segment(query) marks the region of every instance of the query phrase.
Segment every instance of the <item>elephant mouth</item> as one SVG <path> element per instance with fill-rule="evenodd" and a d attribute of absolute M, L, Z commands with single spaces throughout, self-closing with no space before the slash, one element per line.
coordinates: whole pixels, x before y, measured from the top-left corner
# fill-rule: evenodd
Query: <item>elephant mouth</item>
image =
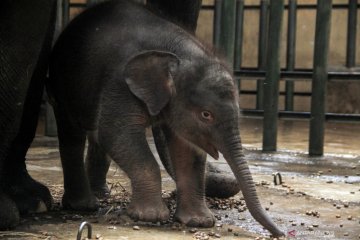
<path fill-rule="evenodd" d="M 204 146 L 203 150 L 204 149 L 206 153 L 207 153 L 213 158 L 217 160 L 219 159 L 219 154 L 217 148 L 213 145 L 209 143 L 208 143 Z"/>

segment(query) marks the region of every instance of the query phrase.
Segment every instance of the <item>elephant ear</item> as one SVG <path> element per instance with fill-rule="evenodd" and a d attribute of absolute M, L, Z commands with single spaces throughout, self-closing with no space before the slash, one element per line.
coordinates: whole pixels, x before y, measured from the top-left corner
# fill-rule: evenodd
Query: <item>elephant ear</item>
<path fill-rule="evenodd" d="M 157 115 L 169 101 L 175 90 L 173 86 L 173 77 L 176 73 L 180 61 L 177 56 L 169 52 L 153 51 L 147 51 L 133 57 L 127 64 L 124 71 L 125 80 L 132 93 L 146 104 L 150 114 L 153 116 Z"/>

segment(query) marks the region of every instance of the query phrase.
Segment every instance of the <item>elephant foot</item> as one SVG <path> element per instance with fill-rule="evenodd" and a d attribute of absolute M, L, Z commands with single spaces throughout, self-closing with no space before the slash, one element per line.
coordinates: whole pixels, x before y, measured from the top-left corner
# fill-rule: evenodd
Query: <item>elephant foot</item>
<path fill-rule="evenodd" d="M 105 184 L 99 185 L 91 185 L 91 189 L 93 193 L 97 198 L 102 199 L 108 197 L 110 194 L 110 190 L 107 185 L 106 182 Z"/>
<path fill-rule="evenodd" d="M 183 207 L 180 205 L 177 209 L 175 215 L 175 220 L 189 227 L 210 227 L 214 226 L 215 222 L 215 218 L 212 212 L 205 206 L 196 206 L 194 205 Z"/>
<path fill-rule="evenodd" d="M 94 211 L 98 209 L 100 205 L 99 201 L 98 200 L 94 195 L 90 194 L 84 194 L 78 197 L 73 197 L 76 195 L 72 194 L 68 194 L 65 192 L 62 199 L 62 205 L 64 209 L 82 211 Z"/>
<path fill-rule="evenodd" d="M 212 164 L 208 162 L 207 164 L 206 175 L 206 190 L 205 188 L 206 196 L 208 197 L 227 198 L 231 197 L 235 195 L 240 191 L 240 187 L 238 183 L 236 177 L 231 174 L 229 177 L 229 173 L 221 170 L 216 167 Z"/>
<path fill-rule="evenodd" d="M 130 204 L 127 209 L 127 213 L 132 219 L 136 221 L 155 222 L 164 221 L 168 220 L 170 216 L 170 212 L 164 202 L 163 202 L 161 198 L 159 201 L 142 201 L 136 202 L 138 201 L 132 201 Z"/>
<path fill-rule="evenodd" d="M 38 212 L 44 212 L 52 208 L 53 200 L 49 190 L 47 187 L 31 178 L 26 169 L 22 169 L 20 173 L 14 173 L 5 177 L 6 181 L 4 187 L 4 191 L 15 203 L 21 215 L 22 214 Z"/>
<path fill-rule="evenodd" d="M 17 207 L 14 201 L 13 201 L 5 194 L 1 192 L 0 193 L 0 231 L 5 230 L 7 230 L 13 228 L 19 223 L 20 215 Z"/>

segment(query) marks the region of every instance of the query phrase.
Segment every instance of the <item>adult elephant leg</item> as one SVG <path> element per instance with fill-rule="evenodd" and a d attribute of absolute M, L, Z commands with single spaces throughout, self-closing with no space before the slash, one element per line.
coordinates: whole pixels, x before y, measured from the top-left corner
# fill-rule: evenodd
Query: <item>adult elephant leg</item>
<path fill-rule="evenodd" d="M 9 173 L 9 170 L 4 168 L 12 165 L 10 161 L 9 154 L 10 148 L 19 130 L 21 117 L 23 114 L 23 107 L 29 84 L 34 72 L 38 67 L 37 62 L 45 52 L 47 41 L 52 42 L 48 38 L 51 33 L 55 18 L 56 1 L 42 0 L 29 1 L 23 0 L 15 1 L 5 0 L 0 2 L 0 113 L 0 184 L 0 221 L 0 229 L 5 229 L 9 227 L 13 227 L 19 220 L 19 213 L 14 203 L 4 190 L 4 186 L 9 187 L 9 180 L 3 173 Z M 16 173 L 22 173 L 26 174 L 21 169 Z"/>
<path fill-rule="evenodd" d="M 28 88 L 23 110 L 19 131 L 11 145 L 9 153 L 4 167 L 5 171 L 5 190 L 16 203 L 19 209 L 20 213 L 35 212 L 40 212 L 51 208 L 52 202 L 53 201 L 49 191 L 44 185 L 31 178 L 26 169 L 25 158 L 27 151 L 31 144 L 35 136 L 44 88 L 44 82 L 46 77 L 47 69 L 48 57 L 50 53 L 53 31 L 53 26 L 49 26 L 50 28 L 45 40 L 37 63 Z"/>
<path fill-rule="evenodd" d="M 97 143 L 92 134 L 88 134 L 88 140 L 89 144 L 88 146 L 85 164 L 87 173 L 89 180 L 90 186 L 93 193 L 99 198 L 103 198 L 109 195 L 110 191 L 106 183 L 106 175 L 110 166 L 111 160 Z"/>
<path fill-rule="evenodd" d="M 206 196 L 210 197 L 227 198 L 233 196 L 238 193 L 240 189 L 237 181 L 233 174 L 225 172 L 219 169 L 212 164 L 206 161 L 206 153 L 203 155 L 190 155 L 187 157 L 193 157 L 193 162 L 200 160 L 205 163 L 206 162 L 205 175 L 205 192 Z M 155 144 L 160 158 L 165 168 L 171 177 L 175 180 L 175 176 L 173 164 L 170 155 L 169 151 L 168 146 L 169 139 L 171 135 L 171 130 L 165 125 L 157 125 L 152 128 L 154 139 Z"/>

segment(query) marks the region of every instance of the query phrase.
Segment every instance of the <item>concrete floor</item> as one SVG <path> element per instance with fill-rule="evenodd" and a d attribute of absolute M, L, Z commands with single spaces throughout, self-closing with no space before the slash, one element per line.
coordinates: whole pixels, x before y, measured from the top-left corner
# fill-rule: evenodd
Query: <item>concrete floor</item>
<path fill-rule="evenodd" d="M 257 185 L 258 193 L 263 206 L 268 209 L 269 213 L 275 221 L 288 235 L 287 239 L 360 239 L 360 124 L 342 123 L 330 123 L 326 124 L 325 149 L 326 155 L 322 157 L 310 157 L 306 155 L 308 133 L 307 128 L 309 124 L 305 121 L 287 121 L 283 120 L 279 122 L 278 153 L 263 153 L 259 150 L 261 146 L 262 120 L 243 118 L 241 122 L 242 135 L 246 156 Z M 251 217 L 248 211 L 240 212 L 236 209 L 219 210 L 213 209 L 218 219 L 216 227 L 209 229 L 199 229 L 196 234 L 191 228 L 175 227 L 171 224 L 162 225 L 158 224 L 135 223 L 123 217 L 115 218 L 120 202 L 109 200 L 102 203 L 103 209 L 97 213 L 78 213 L 62 211 L 59 204 L 62 193 L 62 174 L 56 138 L 48 138 L 39 135 L 35 140 L 33 145 L 28 154 L 27 166 L 31 176 L 49 186 L 56 203 L 53 211 L 41 214 L 34 214 L 24 217 L 21 224 L 14 231 L 6 232 L 0 232 L 0 239 L 76 239 L 77 229 L 82 221 L 89 221 L 93 228 L 93 239 L 98 233 L 98 238 L 109 239 L 205 239 L 200 237 L 212 232 L 220 235 L 208 237 L 212 239 L 219 237 L 223 239 L 256 239 L 269 238 L 269 234 Z M 112 196 L 121 196 L 124 201 L 128 200 L 129 181 L 122 171 L 113 164 L 108 175 L 108 180 L 112 188 Z M 163 170 L 163 189 L 167 191 L 163 196 L 167 198 L 170 191 L 174 189 L 174 183 Z M 281 173 L 284 183 L 275 187 L 273 180 L 275 171 Z M 223 158 L 215 162 L 218 166 L 231 174 L 229 169 Z M 241 198 L 241 194 L 237 194 L 231 201 L 237 201 Z M 149 137 L 149 145 L 154 149 L 153 141 Z M 134 225 L 140 226 L 140 230 L 133 230 Z"/>

